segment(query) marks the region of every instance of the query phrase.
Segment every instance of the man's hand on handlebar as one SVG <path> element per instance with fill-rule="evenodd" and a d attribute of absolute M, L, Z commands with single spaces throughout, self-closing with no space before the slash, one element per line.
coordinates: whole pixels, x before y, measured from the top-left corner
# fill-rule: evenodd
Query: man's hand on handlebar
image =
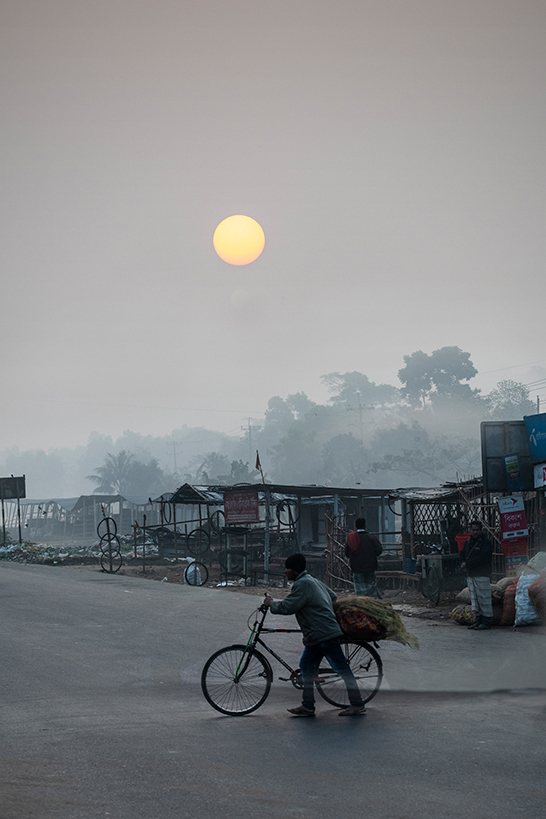
<path fill-rule="evenodd" d="M 263 604 L 262 604 L 265 609 L 270 608 L 271 605 L 274 601 L 272 597 L 267 593 L 266 592 L 264 599 Z"/>

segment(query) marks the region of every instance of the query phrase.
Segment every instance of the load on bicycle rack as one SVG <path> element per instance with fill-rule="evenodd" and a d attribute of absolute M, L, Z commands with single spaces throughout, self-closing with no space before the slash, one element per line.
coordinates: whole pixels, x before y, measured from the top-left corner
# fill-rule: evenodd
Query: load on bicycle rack
<path fill-rule="evenodd" d="M 263 640 L 262 634 L 301 633 L 300 629 L 268 628 L 264 626 L 268 609 L 261 605 L 249 619 L 250 636 L 246 644 L 235 644 L 218 650 L 206 662 L 201 677 L 201 685 L 204 696 L 212 707 L 224 714 L 232 716 L 242 716 L 258 709 L 266 700 L 270 692 L 273 679 L 273 670 L 268 658 L 257 647 L 261 648 L 284 668 L 289 676 L 278 678 L 283 681 L 289 681 L 297 689 L 303 689 L 300 669 L 294 668 Z M 359 686 L 364 703 L 368 702 L 378 693 L 383 675 L 382 661 L 376 649 L 366 642 L 342 638 L 342 649 Z M 346 687 L 343 681 L 324 659 L 317 672 L 315 683 L 318 693 L 330 704 L 338 708 L 346 708 L 349 704 Z"/>

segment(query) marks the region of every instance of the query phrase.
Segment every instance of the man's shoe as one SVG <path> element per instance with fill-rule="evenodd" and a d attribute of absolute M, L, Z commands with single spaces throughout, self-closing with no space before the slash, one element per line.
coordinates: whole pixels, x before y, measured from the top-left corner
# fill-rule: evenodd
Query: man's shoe
<path fill-rule="evenodd" d="M 303 705 L 298 707 L 286 710 L 294 716 L 299 717 L 315 717 L 315 711 L 307 708 Z"/>
<path fill-rule="evenodd" d="M 490 623 L 489 623 L 484 620 L 477 625 L 475 626 L 476 630 L 489 630 L 492 628 L 491 627 Z"/>
<path fill-rule="evenodd" d="M 364 715 L 366 712 L 365 706 L 350 706 L 339 712 L 339 716 L 353 716 Z"/>

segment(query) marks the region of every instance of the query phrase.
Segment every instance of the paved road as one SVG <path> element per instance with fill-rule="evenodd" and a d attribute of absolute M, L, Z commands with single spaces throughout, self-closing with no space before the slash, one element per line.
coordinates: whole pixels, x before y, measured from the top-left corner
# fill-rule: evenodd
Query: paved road
<path fill-rule="evenodd" d="M 420 637 L 420 653 L 395 644 L 381 644 L 387 683 L 361 719 L 342 719 L 323 702 L 317 720 L 292 720 L 284 710 L 300 700 L 289 684 L 275 681 L 270 698 L 260 710 L 245 718 L 223 717 L 208 706 L 200 693 L 199 676 L 204 661 L 215 649 L 243 638 L 246 618 L 260 599 L 219 590 L 198 589 L 105 574 L 84 567 L 60 568 L 0 563 L 2 726 L 0 757 L 0 819 L 91 819 L 107 816 L 117 819 L 240 818 L 333 817 L 360 815 L 383 819 L 506 819 L 522 814 L 528 819 L 542 819 L 546 802 L 544 735 L 546 730 L 545 637 L 537 631 L 500 630 L 476 634 L 454 625 L 405 620 L 408 628 Z M 284 638 L 283 649 L 296 661 L 300 648 L 296 638 Z"/>

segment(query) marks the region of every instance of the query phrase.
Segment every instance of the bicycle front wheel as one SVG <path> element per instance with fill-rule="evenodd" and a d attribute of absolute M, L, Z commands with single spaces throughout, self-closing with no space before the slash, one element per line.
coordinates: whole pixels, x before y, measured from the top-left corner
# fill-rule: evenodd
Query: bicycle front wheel
<path fill-rule="evenodd" d="M 383 675 L 382 662 L 378 652 L 370 645 L 366 643 L 356 643 L 348 641 L 342 643 L 341 647 L 358 684 L 363 701 L 367 703 L 375 696 L 380 687 Z M 316 683 L 316 688 L 320 695 L 329 703 L 338 707 L 348 707 L 349 703 L 346 685 L 327 662 L 319 668 Z"/>
<path fill-rule="evenodd" d="M 248 651 L 245 645 L 232 645 L 218 651 L 210 657 L 204 667 L 201 677 L 201 685 L 204 696 L 212 707 L 224 714 L 238 716 L 250 713 L 260 707 L 265 701 L 270 691 L 272 679 L 272 670 L 267 660 L 257 651 Z"/>

